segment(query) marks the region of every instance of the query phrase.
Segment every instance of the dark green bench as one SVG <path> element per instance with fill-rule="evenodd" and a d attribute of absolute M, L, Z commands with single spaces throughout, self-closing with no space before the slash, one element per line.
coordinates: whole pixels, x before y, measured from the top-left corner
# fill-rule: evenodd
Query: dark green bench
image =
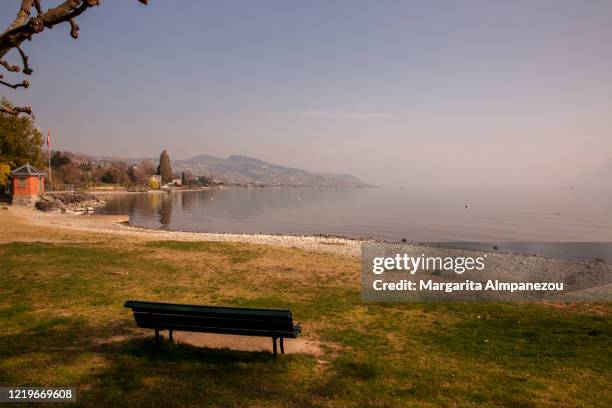
<path fill-rule="evenodd" d="M 161 330 L 169 330 L 169 340 L 173 343 L 173 331 L 182 331 L 215 333 L 252 336 L 271 337 L 273 342 L 273 353 L 277 355 L 277 345 L 276 340 L 280 338 L 280 351 L 284 353 L 283 338 L 296 338 L 301 332 L 300 326 L 293 324 L 291 310 L 208 306 L 137 301 L 130 300 L 125 302 L 124 307 L 132 309 L 137 326 L 143 328 L 155 329 L 156 342 L 159 342 Z"/>

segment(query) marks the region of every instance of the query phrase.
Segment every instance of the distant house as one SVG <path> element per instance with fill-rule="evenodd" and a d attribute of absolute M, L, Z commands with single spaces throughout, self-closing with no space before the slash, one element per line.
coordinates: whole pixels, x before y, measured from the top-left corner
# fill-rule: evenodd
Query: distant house
<path fill-rule="evenodd" d="M 11 172 L 12 187 L 11 192 L 11 202 L 14 204 L 33 205 L 44 192 L 44 182 L 45 172 L 42 171 L 32 166 L 29 163 L 16 169 Z"/>

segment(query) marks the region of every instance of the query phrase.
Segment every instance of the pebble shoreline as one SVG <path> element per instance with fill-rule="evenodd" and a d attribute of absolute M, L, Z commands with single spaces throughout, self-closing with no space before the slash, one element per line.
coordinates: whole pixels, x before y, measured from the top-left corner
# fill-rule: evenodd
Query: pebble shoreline
<path fill-rule="evenodd" d="M 361 245 L 365 240 L 349 239 L 338 237 L 304 236 L 264 234 L 243 234 L 171 231 L 144 228 L 127 225 L 128 216 L 117 216 L 95 215 L 90 216 L 54 213 L 44 213 L 33 210 L 26 211 L 19 211 L 20 215 L 29 222 L 36 225 L 94 233 L 104 233 L 150 240 L 203 241 L 237 242 L 285 247 L 293 247 L 315 252 L 329 253 L 356 258 L 361 255 Z"/>
<path fill-rule="evenodd" d="M 310 236 L 255 234 L 214 233 L 198 232 L 170 231 L 156 230 L 130 226 L 119 223 L 118 233 L 123 233 L 129 235 L 134 234 L 148 234 L 148 237 L 163 240 L 190 241 L 205 241 L 238 242 L 287 247 L 294 247 L 317 252 L 324 252 L 353 257 L 359 257 L 361 253 L 361 244 L 365 241 L 351 239 Z"/>

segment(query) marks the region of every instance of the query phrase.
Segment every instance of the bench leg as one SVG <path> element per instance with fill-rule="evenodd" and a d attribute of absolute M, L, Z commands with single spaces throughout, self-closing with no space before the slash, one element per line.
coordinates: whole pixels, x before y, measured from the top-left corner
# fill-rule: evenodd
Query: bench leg
<path fill-rule="evenodd" d="M 273 345 L 273 352 L 276 357 L 277 354 L 277 350 L 276 337 L 272 337 Z"/>
<path fill-rule="evenodd" d="M 169 330 L 169 339 L 172 344 L 173 342 L 173 330 Z"/>
<path fill-rule="evenodd" d="M 284 354 L 284 348 L 283 337 L 280 337 L 280 348 L 281 354 Z"/>
<path fill-rule="evenodd" d="M 160 341 L 160 336 L 159 331 L 160 330 L 156 329 L 155 330 L 156 346 L 158 346 Z"/>

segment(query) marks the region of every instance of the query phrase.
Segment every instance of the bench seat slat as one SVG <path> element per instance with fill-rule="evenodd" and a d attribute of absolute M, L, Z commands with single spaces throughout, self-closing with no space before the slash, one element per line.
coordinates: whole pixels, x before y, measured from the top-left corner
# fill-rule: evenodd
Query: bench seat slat
<path fill-rule="evenodd" d="M 191 318 L 196 318 L 216 320 L 245 320 L 261 322 L 262 324 L 269 323 L 292 322 L 292 317 L 281 317 L 269 318 L 258 316 L 253 316 L 242 314 L 226 314 L 222 315 L 204 314 L 157 311 L 147 311 L 135 310 L 133 314 L 140 316 L 161 316 Z"/>
<path fill-rule="evenodd" d="M 136 301 L 135 301 L 126 301 L 123 307 L 130 308 L 135 311 L 145 311 L 169 312 L 167 313 L 176 312 L 182 314 L 211 315 L 228 315 L 242 314 L 246 316 L 257 316 L 263 319 L 284 317 L 291 318 L 292 316 L 290 310 L 278 309 L 245 308 L 239 307 L 223 307 L 196 305 Z"/>
<path fill-rule="evenodd" d="M 192 326 L 229 327 L 249 329 L 281 330 L 288 331 L 292 331 L 293 325 L 291 320 L 277 320 L 273 321 L 267 320 L 256 320 L 240 318 L 233 318 L 203 317 L 188 315 L 173 315 L 152 313 L 134 312 L 136 322 L 146 322 L 149 324 L 156 324 L 163 325 L 171 323 L 176 324 L 180 324 Z"/>

